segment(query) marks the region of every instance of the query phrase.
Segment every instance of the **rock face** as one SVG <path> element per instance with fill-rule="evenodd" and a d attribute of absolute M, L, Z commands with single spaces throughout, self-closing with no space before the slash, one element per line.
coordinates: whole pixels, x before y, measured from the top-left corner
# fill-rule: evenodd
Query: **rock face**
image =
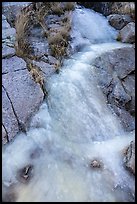
<path fill-rule="evenodd" d="M 13 106 L 12 106 L 7 94 L 7 93 L 3 87 L 2 90 L 2 119 L 3 127 L 2 136 L 2 140 L 4 144 L 9 141 L 17 134 L 19 130 L 18 123 L 17 119 L 14 113 Z"/>
<path fill-rule="evenodd" d="M 121 29 L 118 36 L 118 40 L 122 41 L 124 43 L 134 43 L 135 41 L 135 23 L 133 22 L 129 22 L 131 23 L 128 23 L 125 27 Z"/>
<path fill-rule="evenodd" d="M 118 30 L 120 30 L 129 23 L 132 22 L 132 18 L 128 15 L 113 14 L 110 15 L 106 18 L 108 18 L 108 22 L 109 22 L 111 26 Z"/>
<path fill-rule="evenodd" d="M 124 164 L 127 169 L 132 173 L 135 175 L 135 143 L 136 142 L 132 141 L 126 151 L 126 154 L 124 158 Z"/>
<path fill-rule="evenodd" d="M 26 67 L 26 62 L 20 58 L 15 55 L 15 49 L 11 46 L 14 45 L 15 29 L 10 27 L 9 23 L 6 20 L 5 16 L 3 14 L 2 19 L 2 37 L 3 41 L 2 46 L 2 87 L 3 85 L 2 92 L 2 141 L 4 145 L 11 140 L 20 130 L 23 131 L 27 128 L 29 119 L 33 113 L 37 110 L 43 100 L 44 95 L 39 85 L 34 82 Z"/>
<path fill-rule="evenodd" d="M 93 63 L 96 68 L 97 72 L 97 79 L 100 86 L 107 98 L 107 100 L 110 105 L 114 111 L 119 117 L 123 126 L 124 126 L 125 130 L 129 131 L 134 130 L 135 126 L 134 116 L 135 112 L 135 53 L 134 48 L 130 47 L 126 47 L 124 48 L 116 49 L 112 51 L 105 53 L 99 57 L 96 58 Z"/>

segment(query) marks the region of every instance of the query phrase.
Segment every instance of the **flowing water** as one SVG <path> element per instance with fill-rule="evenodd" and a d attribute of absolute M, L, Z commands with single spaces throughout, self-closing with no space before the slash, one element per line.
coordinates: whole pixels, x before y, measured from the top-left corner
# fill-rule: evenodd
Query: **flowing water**
<path fill-rule="evenodd" d="M 68 59 L 66 59 L 60 73 L 51 77 L 47 83 L 47 88 L 49 92 L 48 99 L 41 106 L 38 112 L 32 119 L 27 135 L 23 134 L 17 135 L 14 141 L 3 148 L 3 198 L 15 196 L 15 201 L 20 202 L 68 201 L 109 202 L 115 202 L 119 201 L 123 202 L 134 201 L 134 178 L 123 168 L 123 148 L 127 146 L 134 137 L 134 132 L 128 133 L 124 132 L 116 115 L 112 114 L 111 110 L 107 107 L 106 100 L 99 87 L 96 80 L 96 69 L 91 65 L 94 58 L 107 51 L 129 45 L 119 43 L 115 41 L 116 31 L 108 25 L 106 18 L 99 14 L 89 10 L 77 8 L 73 15 L 73 32 L 77 31 L 77 36 L 80 36 L 74 40 L 87 39 L 86 45 L 83 50 L 74 54 Z M 19 176 L 19 171 L 28 165 L 32 165 L 29 182 L 24 182 Z M 95 159 L 99 160 L 101 164 L 101 168 L 91 168 L 91 161 Z"/>

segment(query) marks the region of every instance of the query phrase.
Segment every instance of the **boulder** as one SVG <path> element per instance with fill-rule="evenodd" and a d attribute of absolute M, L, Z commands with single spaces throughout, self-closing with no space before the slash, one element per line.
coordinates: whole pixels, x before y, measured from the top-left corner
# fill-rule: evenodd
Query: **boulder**
<path fill-rule="evenodd" d="M 28 125 L 28 121 L 29 119 L 35 112 L 39 107 L 43 100 L 44 95 L 39 85 L 34 82 L 29 73 L 28 70 L 24 69 L 26 70 L 21 70 L 13 72 L 8 73 L 3 75 L 2 78 L 3 78 L 2 82 L 11 100 L 18 119 L 20 123 L 24 125 L 26 128 Z M 3 103 L 4 105 L 4 100 Z"/>
<path fill-rule="evenodd" d="M 125 27 L 121 29 L 118 35 L 117 39 L 123 42 L 124 43 L 135 43 L 135 23 L 133 22 L 129 22 L 131 23 L 128 23 Z"/>
<path fill-rule="evenodd" d="M 31 76 L 26 67 L 26 64 L 24 60 L 15 56 L 10 58 L 6 58 L 2 60 L 2 82 L 4 89 L 3 87 L 2 94 L 2 115 L 3 129 L 2 133 L 3 143 L 4 144 L 7 142 L 5 138 L 7 138 L 6 132 L 8 135 L 9 142 L 19 131 L 20 130 L 24 130 L 27 128 L 29 119 L 39 107 L 43 100 L 44 96 L 44 95 L 39 85 L 34 82 Z"/>
<path fill-rule="evenodd" d="M 126 168 L 127 169 L 133 174 L 135 175 L 135 142 L 133 141 L 131 141 L 130 144 L 127 149 L 125 155 L 124 160 L 124 164 Z"/>
<path fill-rule="evenodd" d="M 134 75 L 135 69 L 135 51 L 133 47 L 123 47 L 125 48 L 116 49 L 105 53 L 98 57 L 94 60 L 93 64 L 96 68 L 96 75 L 99 85 L 101 88 L 104 94 L 106 95 L 108 104 L 110 104 L 111 107 L 118 116 L 120 120 L 121 123 L 126 131 L 130 131 L 135 129 L 135 120 L 134 116 L 135 112 L 135 73 Z"/>
<path fill-rule="evenodd" d="M 128 15 L 113 14 L 112 14 L 107 17 L 108 19 L 109 24 L 113 27 L 118 30 L 120 30 L 129 23 L 133 21 L 131 17 Z"/>

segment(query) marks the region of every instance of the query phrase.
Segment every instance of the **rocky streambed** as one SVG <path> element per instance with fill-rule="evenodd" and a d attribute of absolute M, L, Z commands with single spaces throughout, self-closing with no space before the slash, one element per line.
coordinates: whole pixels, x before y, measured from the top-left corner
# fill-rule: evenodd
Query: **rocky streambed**
<path fill-rule="evenodd" d="M 8 17 L 9 12 L 14 10 L 16 5 L 12 6 L 4 7 L 2 20 L 3 30 L 3 36 L 2 89 L 2 116 L 3 120 L 2 127 L 2 132 L 3 144 L 10 143 L 3 146 L 3 201 L 29 202 L 58 201 L 88 201 L 115 202 L 119 201 L 123 202 L 134 201 L 135 148 L 134 141 L 134 132 L 135 126 L 134 122 L 135 110 L 135 76 L 134 23 L 131 17 L 127 18 L 119 29 L 115 30 L 117 24 L 119 25 L 122 17 L 117 16 L 117 20 L 114 22 L 115 16 L 106 17 L 89 9 L 82 8 L 77 5 L 71 12 L 67 10 L 61 15 L 55 15 L 51 14 L 46 17 L 46 23 L 51 35 L 56 31 L 62 29 L 62 21 L 66 18 L 70 20 L 71 26 L 67 47 L 67 52 L 64 59 L 53 55 L 48 39 L 44 37 L 43 28 L 36 24 L 30 31 L 29 42 L 33 48 L 34 60 L 30 54 L 26 61 L 26 56 L 23 58 L 14 46 L 16 39 L 16 31 L 14 27 L 14 15 L 12 23 Z M 41 88 L 41 84 L 37 82 L 30 69 L 30 64 L 37 72 L 39 77 L 39 67 L 41 75 L 44 79 L 44 89 Z M 121 29 L 130 29 L 124 37 L 125 32 Z M 108 20 L 114 24 L 114 28 L 109 25 Z M 49 95 L 45 99 L 45 88 Z M 57 66 L 61 62 L 58 73 Z M 117 38 L 123 42 L 116 42 Z M 62 53 L 66 52 L 63 48 Z"/>

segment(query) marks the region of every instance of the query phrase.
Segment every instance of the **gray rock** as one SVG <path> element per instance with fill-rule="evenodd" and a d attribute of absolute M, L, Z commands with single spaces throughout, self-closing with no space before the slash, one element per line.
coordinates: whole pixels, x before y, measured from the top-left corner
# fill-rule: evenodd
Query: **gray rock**
<path fill-rule="evenodd" d="M 42 61 L 38 62 L 35 61 L 34 64 L 38 66 L 42 71 L 44 73 L 45 77 L 49 77 L 50 76 L 54 73 L 55 73 L 56 70 L 55 70 L 54 66 L 49 64 Z"/>
<path fill-rule="evenodd" d="M 124 43 L 134 43 L 135 41 L 135 23 L 133 22 L 129 22 L 131 23 L 128 23 L 125 27 L 121 29 L 118 36 L 118 40 L 122 41 Z"/>
<path fill-rule="evenodd" d="M 17 134 L 19 130 L 18 125 L 18 123 L 12 108 L 12 106 L 8 97 L 7 96 L 7 95 L 4 89 L 2 87 L 2 122 L 4 125 L 8 133 L 9 142 L 16 134 Z M 3 144 L 4 144 L 8 141 L 5 141 L 5 137 L 7 136 L 3 130 L 2 132 Z"/>
<path fill-rule="evenodd" d="M 135 52 L 134 48 L 130 47 L 127 47 L 123 48 L 117 49 L 109 53 L 108 54 L 109 62 L 114 71 L 116 72 L 118 77 L 121 79 L 125 78 L 126 76 L 135 70 Z M 105 55 L 107 55 L 106 53 Z"/>
<path fill-rule="evenodd" d="M 2 41 L 6 39 L 8 39 L 12 42 L 16 41 L 15 40 L 16 29 L 15 31 L 15 29 L 10 27 L 10 24 L 6 21 L 8 20 L 2 20 Z"/>
<path fill-rule="evenodd" d="M 110 15 L 106 18 L 108 18 L 108 22 L 109 22 L 111 26 L 118 30 L 120 30 L 130 22 L 132 22 L 133 21 L 131 17 L 128 15 L 113 14 Z"/>
<path fill-rule="evenodd" d="M 121 83 L 121 81 L 117 78 L 116 77 L 113 81 L 113 86 L 112 91 L 108 96 L 108 101 L 110 104 L 114 104 L 118 106 L 119 107 L 125 107 L 126 104 L 130 101 L 131 101 L 131 96 L 127 94 Z"/>
<path fill-rule="evenodd" d="M 122 82 L 122 86 L 123 84 L 125 91 L 126 89 L 126 94 L 127 92 L 129 96 L 130 95 L 132 99 L 126 106 L 126 109 L 131 112 L 129 113 L 134 116 L 135 116 L 135 74 L 131 74 L 133 75 L 128 75 Z"/>
<path fill-rule="evenodd" d="M 29 119 L 35 112 L 39 107 L 43 100 L 44 95 L 39 85 L 34 82 L 31 77 L 28 71 L 29 70 L 20 70 L 17 72 L 11 72 L 2 76 L 3 79 L 2 82 L 8 93 L 13 105 L 15 111 L 19 121 L 22 124 L 26 127 L 28 126 Z M 4 102 L 3 102 L 4 104 L 6 103 Z"/>
<path fill-rule="evenodd" d="M 124 109 L 125 108 L 120 108 L 114 104 L 110 106 L 115 113 L 116 115 L 117 113 L 117 115 L 120 120 L 120 122 L 124 129 L 129 132 L 134 130 L 135 128 L 135 118 L 129 113 L 130 112 Z"/>
<path fill-rule="evenodd" d="M 131 141 L 129 146 L 128 147 L 126 151 L 126 154 L 124 158 L 124 162 L 125 166 L 129 171 L 135 175 L 135 142 L 133 141 Z"/>
<path fill-rule="evenodd" d="M 16 56 L 15 56 L 13 57 L 12 57 L 8 59 L 3 59 L 2 62 L 2 73 L 5 73 L 14 72 L 18 70 L 26 69 L 26 64 L 24 60 Z"/>
<path fill-rule="evenodd" d="M 90 167 L 93 168 L 102 168 L 102 164 L 103 166 L 102 162 L 97 159 L 95 159 L 91 161 Z"/>
<path fill-rule="evenodd" d="M 21 9 L 26 6 L 30 3 L 32 2 L 15 2 L 17 3 L 13 2 L 3 2 L 2 6 L 2 10 L 4 15 L 12 28 L 13 27 L 15 26 L 16 15 L 17 16 Z"/>
<path fill-rule="evenodd" d="M 3 125 L 2 126 L 2 143 L 5 144 L 8 142 L 7 137 L 8 137 L 5 129 Z"/>
<path fill-rule="evenodd" d="M 2 30 L 9 29 L 11 28 L 9 23 L 8 23 L 6 19 L 2 20 Z"/>
<path fill-rule="evenodd" d="M 135 51 L 133 47 L 126 47 L 124 48 L 116 49 L 103 54 L 99 57 L 98 57 L 94 60 L 93 64 L 96 68 L 96 76 L 99 84 L 104 94 L 106 95 L 108 103 L 112 105 L 111 106 L 115 113 L 118 115 L 121 122 L 126 131 L 130 131 L 135 129 L 135 118 L 133 117 L 135 112 L 135 81 L 134 77 L 135 65 Z"/>
<path fill-rule="evenodd" d="M 7 46 L 4 44 L 2 44 L 2 58 L 9 58 L 14 56 L 15 54 L 15 49 L 11 47 Z"/>

